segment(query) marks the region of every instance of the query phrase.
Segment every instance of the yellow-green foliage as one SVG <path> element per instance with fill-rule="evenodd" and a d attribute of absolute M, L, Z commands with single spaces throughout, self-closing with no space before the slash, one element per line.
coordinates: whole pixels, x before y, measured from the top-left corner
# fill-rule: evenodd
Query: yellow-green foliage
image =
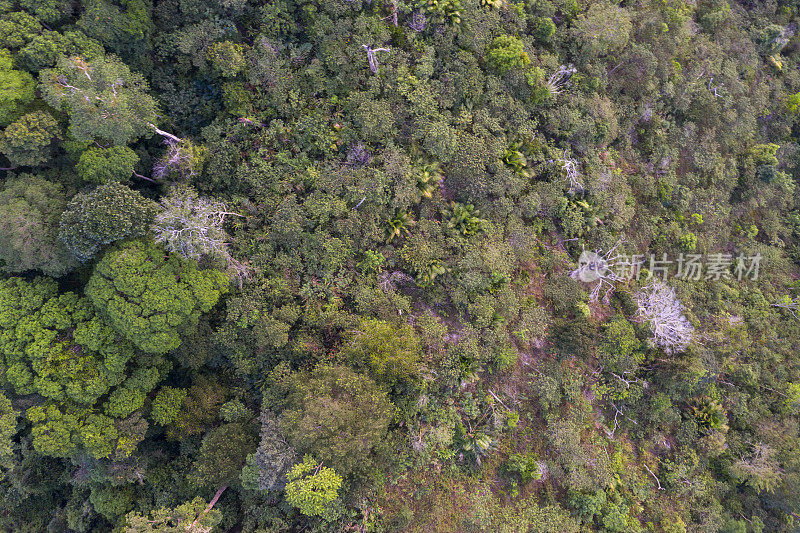
<path fill-rule="evenodd" d="M 366 368 L 378 383 L 384 385 L 390 389 L 401 390 L 414 384 L 420 377 L 419 361 L 421 350 L 420 342 L 413 328 L 405 324 L 397 327 L 384 321 L 372 319 L 363 319 L 356 330 L 349 333 L 343 355 L 353 366 Z"/>
<path fill-rule="evenodd" d="M 524 48 L 524 43 L 519 37 L 508 35 L 501 35 L 493 40 L 487 52 L 487 62 L 500 74 L 504 74 L 515 68 L 521 68 L 531 63 L 530 59 Z"/>
<path fill-rule="evenodd" d="M 90 405 L 123 380 L 127 362 L 133 355 L 133 348 L 128 342 L 121 342 L 116 333 L 98 316 L 88 300 L 73 293 L 57 294 L 55 282 L 39 278 L 30 283 L 18 277 L 0 281 L 0 351 L 2 355 L 7 383 L 19 394 L 37 393 L 44 397 L 60 402 L 67 401 Z"/>
<path fill-rule="evenodd" d="M 288 483 L 285 489 L 287 502 L 296 507 L 306 516 L 318 516 L 331 520 L 337 518 L 338 510 L 333 505 L 338 497 L 338 492 L 342 484 L 342 477 L 337 474 L 335 470 L 319 463 L 311 455 L 306 455 L 303 461 L 292 467 L 287 474 Z"/>

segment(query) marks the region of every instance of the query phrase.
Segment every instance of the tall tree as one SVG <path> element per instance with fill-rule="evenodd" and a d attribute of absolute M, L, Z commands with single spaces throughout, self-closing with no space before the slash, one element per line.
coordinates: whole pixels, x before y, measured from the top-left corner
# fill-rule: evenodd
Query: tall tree
<path fill-rule="evenodd" d="M 175 349 L 181 344 L 181 334 L 187 334 L 197 325 L 201 313 L 208 312 L 228 289 L 230 279 L 224 274 L 215 270 L 199 270 L 193 261 L 184 259 L 176 254 L 168 254 L 152 242 L 132 241 L 108 251 L 98 263 L 85 289 L 87 295 L 112 327 L 142 350 L 151 353 L 163 354 Z"/>
<path fill-rule="evenodd" d="M 345 476 L 357 471 L 364 473 L 380 454 L 393 409 L 384 391 L 378 388 L 373 380 L 344 366 L 321 365 L 309 373 L 296 374 L 291 380 L 293 389 L 288 398 L 289 407 L 282 414 L 280 425 L 289 442 L 301 453 L 311 453 Z"/>
<path fill-rule="evenodd" d="M 58 221 L 65 207 L 64 191 L 61 185 L 27 174 L 7 178 L 0 191 L 0 269 L 8 272 L 17 273 L 29 270 L 39 270 L 48 275 L 58 277 L 72 270 L 77 264 L 66 248 L 58 239 Z"/>
<path fill-rule="evenodd" d="M 104 246 L 118 240 L 145 235 L 157 210 L 157 204 L 145 198 L 139 193 L 122 184 L 112 182 L 98 187 L 87 193 L 80 193 L 71 199 L 61 217 L 59 227 L 59 238 L 70 252 L 80 261 L 85 262 L 92 258 Z"/>
<path fill-rule="evenodd" d="M 57 294 L 56 285 L 51 279 L 39 278 L 29 283 L 19 277 L 0 281 L 0 323 L 2 364 L 4 381 L 20 395 L 35 393 L 55 401 L 91 405 L 123 380 L 127 362 L 133 357 L 133 348 L 129 343 L 121 342 L 116 333 L 101 320 L 87 299 L 72 293 Z"/>
<path fill-rule="evenodd" d="M 77 57 L 61 57 L 55 68 L 42 71 L 40 77 L 43 98 L 53 107 L 66 110 L 70 119 L 70 132 L 77 141 L 105 140 L 117 145 L 124 145 L 150 133 L 157 116 L 157 106 L 155 101 L 148 93 L 148 84 L 140 74 L 132 72 L 123 62 L 113 56 L 99 57 L 90 61 Z"/>

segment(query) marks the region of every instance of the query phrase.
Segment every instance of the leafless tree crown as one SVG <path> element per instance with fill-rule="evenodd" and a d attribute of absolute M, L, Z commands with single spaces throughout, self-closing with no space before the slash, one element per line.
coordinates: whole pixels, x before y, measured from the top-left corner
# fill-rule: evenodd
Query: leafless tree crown
<path fill-rule="evenodd" d="M 587 252 L 584 248 L 580 257 L 578 268 L 570 272 L 570 277 L 579 281 L 586 283 L 594 284 L 589 296 L 591 302 L 600 302 L 600 293 L 605 291 L 602 300 L 607 306 L 616 288 L 615 283 L 626 279 L 619 272 L 626 272 L 635 267 L 639 262 L 631 260 L 630 256 L 616 252 L 625 241 L 621 237 L 614 246 L 604 253 L 601 249 L 596 249 L 592 252 Z"/>
<path fill-rule="evenodd" d="M 670 354 L 682 352 L 686 350 L 692 341 L 695 329 L 683 313 L 684 307 L 677 298 L 675 289 L 661 281 L 655 281 L 637 292 L 636 298 L 638 307 L 637 317 L 640 321 L 649 323 L 653 336 L 651 343 Z"/>
<path fill-rule="evenodd" d="M 580 180 L 580 175 L 578 169 L 578 164 L 576 160 L 567 157 L 567 151 L 565 150 L 562 158 L 557 161 L 562 164 L 562 168 L 565 173 L 566 178 L 569 183 L 569 192 L 572 194 L 578 193 L 584 191 L 584 187 Z"/>

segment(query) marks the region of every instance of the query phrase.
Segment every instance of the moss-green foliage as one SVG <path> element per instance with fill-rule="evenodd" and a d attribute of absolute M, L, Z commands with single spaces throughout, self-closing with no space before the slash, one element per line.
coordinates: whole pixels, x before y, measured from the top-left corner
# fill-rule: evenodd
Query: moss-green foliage
<path fill-rule="evenodd" d="M 143 241 L 131 241 L 107 252 L 96 266 L 93 274 L 86 286 L 86 294 L 112 327 L 142 350 L 151 353 L 166 353 L 178 347 L 181 342 L 181 334 L 187 334 L 197 325 L 201 313 L 208 312 L 228 289 L 228 276 L 216 270 L 199 270 L 193 262 L 181 258 L 175 254 L 168 254 L 154 244 Z"/>
<path fill-rule="evenodd" d="M 61 216 L 59 226 L 59 239 L 79 261 L 85 262 L 95 256 L 104 246 L 121 239 L 141 236 L 145 234 L 157 210 L 157 204 L 124 185 L 114 182 L 105 185 L 101 185 L 87 193 L 80 193 L 72 198 Z"/>
<path fill-rule="evenodd" d="M 77 20 L 77 24 L 86 34 L 102 43 L 106 49 L 118 53 L 137 51 L 151 32 L 153 23 L 150 17 L 150 9 L 148 4 L 140 0 L 134 0 L 127 2 L 121 7 L 105 0 L 87 0 L 81 17 Z"/>
<path fill-rule="evenodd" d="M 76 169 L 80 177 L 87 182 L 102 184 L 113 182 L 125 182 L 129 180 L 139 159 L 138 155 L 132 150 L 125 146 L 114 146 L 107 148 L 100 148 L 91 146 L 81 154 Z"/>
<path fill-rule="evenodd" d="M 628 11 L 610 2 L 592 2 L 587 11 L 579 16 L 575 24 L 575 33 L 583 46 L 585 53 L 603 55 L 621 50 L 627 44 L 632 28 L 631 16 Z"/>
<path fill-rule="evenodd" d="M 368 376 L 357 373 L 347 367 L 323 365 L 308 373 L 298 374 L 292 378 L 290 395 L 287 399 L 288 409 L 281 414 L 280 427 L 290 443 L 301 453 L 311 453 L 343 475 L 367 472 L 385 452 L 384 446 L 389 422 L 393 409 L 384 392 Z"/>
<path fill-rule="evenodd" d="M 17 273 L 29 270 L 39 270 L 51 276 L 60 276 L 71 270 L 76 264 L 65 247 L 57 238 L 58 228 L 58 221 L 65 207 L 64 189 L 61 185 L 29 174 L 21 174 L 7 179 L 0 190 L 0 268 L 6 272 Z"/>

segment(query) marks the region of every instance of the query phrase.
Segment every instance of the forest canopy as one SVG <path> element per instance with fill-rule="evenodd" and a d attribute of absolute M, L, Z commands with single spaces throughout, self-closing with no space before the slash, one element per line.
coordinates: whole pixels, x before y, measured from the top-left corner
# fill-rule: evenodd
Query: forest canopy
<path fill-rule="evenodd" d="M 413 531 L 748 533 L 797 531 L 800 519 L 800 2 L 784 0 L 0 0 L 0 531 L 145 532 Z"/>

